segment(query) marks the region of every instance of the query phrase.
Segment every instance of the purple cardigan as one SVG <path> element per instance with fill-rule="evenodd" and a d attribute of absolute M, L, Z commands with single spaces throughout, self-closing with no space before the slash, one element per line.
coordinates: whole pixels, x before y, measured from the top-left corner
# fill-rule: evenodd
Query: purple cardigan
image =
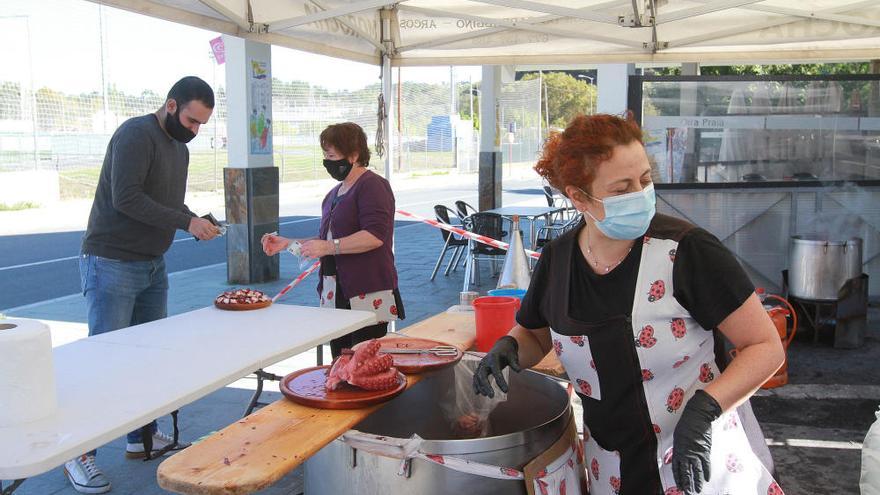
<path fill-rule="evenodd" d="M 326 195 L 322 203 L 322 214 L 319 235 L 321 239 L 327 239 L 328 227 L 332 230 L 334 238 L 342 238 L 365 229 L 384 243 L 381 247 L 359 254 L 344 254 L 336 257 L 337 279 L 347 297 L 384 290 L 398 289 L 398 282 L 392 249 L 395 211 L 395 199 L 389 182 L 369 169 L 359 178 L 348 192 L 341 197 L 331 216 L 331 205 L 342 184 L 337 185 Z M 322 291 L 323 277 L 318 282 L 318 294 Z M 319 274 L 324 275 L 323 265 Z"/>

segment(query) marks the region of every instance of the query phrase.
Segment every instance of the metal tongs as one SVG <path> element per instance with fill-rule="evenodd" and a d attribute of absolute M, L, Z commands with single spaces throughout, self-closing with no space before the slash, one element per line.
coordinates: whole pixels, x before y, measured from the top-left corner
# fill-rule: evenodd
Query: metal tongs
<path fill-rule="evenodd" d="M 456 347 L 447 345 L 442 345 L 427 349 L 390 348 L 384 348 L 380 349 L 379 353 L 402 354 L 432 354 L 436 356 L 455 356 L 460 352 Z"/>

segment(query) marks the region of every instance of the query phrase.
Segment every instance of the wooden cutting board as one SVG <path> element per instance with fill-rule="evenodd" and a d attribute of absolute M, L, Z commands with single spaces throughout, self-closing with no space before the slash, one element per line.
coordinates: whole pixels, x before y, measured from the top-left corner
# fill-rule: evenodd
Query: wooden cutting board
<path fill-rule="evenodd" d="M 391 353 L 395 367 L 400 371 L 407 374 L 415 374 L 438 370 L 455 364 L 461 360 L 463 353 L 456 348 L 456 354 L 448 356 L 444 355 L 440 356 L 430 353 L 407 354 Z M 398 349 L 410 350 L 417 349 L 429 349 L 448 344 L 433 340 L 410 337 L 395 336 L 380 338 L 381 347 L 379 352 Z"/>
<path fill-rule="evenodd" d="M 327 390 L 325 385 L 331 366 L 327 365 L 299 370 L 288 375 L 282 379 L 279 388 L 283 395 L 293 401 L 306 406 L 322 409 L 359 409 L 391 400 L 405 390 L 407 382 L 403 374 L 398 372 L 399 383 L 396 387 L 384 390 L 367 390 L 356 387 L 344 382 L 340 383 L 336 390 Z"/>
<path fill-rule="evenodd" d="M 215 301 L 213 305 L 219 309 L 231 311 L 242 311 L 255 310 L 262 309 L 268 307 L 272 304 L 272 300 L 268 301 L 261 301 L 256 303 L 242 304 L 220 303 Z"/>

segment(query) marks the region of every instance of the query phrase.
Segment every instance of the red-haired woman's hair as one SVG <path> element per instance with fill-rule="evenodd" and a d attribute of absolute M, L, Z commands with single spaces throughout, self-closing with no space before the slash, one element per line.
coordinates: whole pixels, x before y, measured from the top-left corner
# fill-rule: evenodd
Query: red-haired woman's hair
<path fill-rule="evenodd" d="M 553 132 L 545 142 L 540 158 L 534 168 L 537 173 L 543 177 L 554 187 L 565 194 L 565 186 L 573 185 L 587 191 L 595 175 L 596 167 L 601 163 L 610 159 L 615 146 L 631 144 L 634 140 L 642 143 L 642 132 L 629 111 L 625 118 L 616 115 L 600 114 L 589 116 L 579 115 L 573 119 L 563 132 Z"/>

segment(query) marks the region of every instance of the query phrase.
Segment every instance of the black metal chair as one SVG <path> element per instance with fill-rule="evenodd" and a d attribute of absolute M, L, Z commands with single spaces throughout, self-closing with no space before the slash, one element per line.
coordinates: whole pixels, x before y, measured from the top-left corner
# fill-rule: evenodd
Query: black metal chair
<path fill-rule="evenodd" d="M 474 207 L 462 200 L 456 200 L 455 203 L 457 213 L 460 218 L 463 219 L 470 216 L 471 214 L 479 212 Z"/>
<path fill-rule="evenodd" d="M 549 224 L 558 225 L 565 223 L 570 219 L 570 210 L 572 206 L 569 200 L 557 190 L 547 185 L 542 187 L 548 206 L 552 208 L 564 208 L 558 212 L 553 214 L 548 218 Z"/>
<path fill-rule="evenodd" d="M 456 207 L 456 212 L 458 216 L 462 221 L 469 216 L 474 213 L 479 212 L 475 208 L 468 203 L 462 200 L 458 200 L 454 202 Z M 460 260 L 462 264 L 466 264 L 468 258 L 464 258 Z M 453 270 L 457 269 L 458 265 L 457 264 Z"/>
<path fill-rule="evenodd" d="M 494 247 L 474 241 L 470 241 L 470 247 L 468 251 L 468 268 L 465 278 L 465 291 L 470 281 L 479 286 L 479 260 L 488 260 L 492 262 L 493 274 L 498 273 L 494 266 L 498 256 L 506 256 L 506 250 Z M 494 239 L 501 240 L 506 232 L 503 229 L 504 218 L 498 214 L 483 212 L 476 212 L 463 219 L 465 230 Z"/>
<path fill-rule="evenodd" d="M 433 281 L 446 254 L 450 250 L 454 250 L 451 259 L 445 270 L 444 275 L 448 276 L 450 270 L 454 271 L 457 267 L 458 260 L 468 245 L 467 239 L 463 238 L 458 238 L 455 234 L 443 229 L 439 229 L 444 241 L 444 245 L 433 270 L 429 280 Z M 435 205 L 434 208 L 437 220 L 444 223 L 452 225 L 450 219 L 455 218 L 461 225 L 461 220 L 455 211 L 443 205 Z"/>
<path fill-rule="evenodd" d="M 544 225 L 538 229 L 536 236 L 535 249 L 540 250 L 551 241 L 571 229 L 577 226 L 581 219 L 580 215 L 571 215 L 569 219 L 562 223 L 556 224 L 550 224 Z"/>

